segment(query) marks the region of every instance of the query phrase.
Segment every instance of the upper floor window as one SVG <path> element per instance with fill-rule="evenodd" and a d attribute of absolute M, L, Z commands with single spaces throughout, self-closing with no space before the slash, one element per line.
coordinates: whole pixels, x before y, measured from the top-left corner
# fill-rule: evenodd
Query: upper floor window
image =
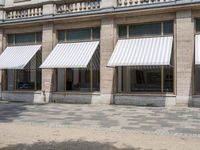
<path fill-rule="evenodd" d="M 125 25 L 120 25 L 118 29 L 118 32 L 119 38 L 127 38 L 131 37 L 146 36 L 153 36 L 168 35 L 172 35 L 173 33 L 173 21 L 167 21 L 163 22 L 153 23 L 143 24 Z"/>
<path fill-rule="evenodd" d="M 58 31 L 58 42 L 67 42 L 80 41 L 84 41 L 99 40 L 100 38 L 100 28 L 85 28 L 83 29 L 78 29 L 62 30 Z"/>
<path fill-rule="evenodd" d="M 7 35 L 8 46 L 9 45 L 16 45 L 31 44 L 38 44 L 42 42 L 42 33 L 40 32 L 33 32 L 35 33 L 31 33 L 15 34 L 11 34 Z"/>
<path fill-rule="evenodd" d="M 197 19 L 196 22 L 196 32 L 199 33 L 200 31 L 200 19 Z"/>

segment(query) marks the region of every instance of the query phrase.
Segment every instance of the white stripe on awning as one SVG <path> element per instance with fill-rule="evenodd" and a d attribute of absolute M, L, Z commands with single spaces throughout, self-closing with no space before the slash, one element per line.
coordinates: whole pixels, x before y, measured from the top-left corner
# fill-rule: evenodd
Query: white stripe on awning
<path fill-rule="evenodd" d="M 0 56 L 0 69 L 24 69 L 24 68 L 36 53 L 41 49 L 41 45 L 31 45 L 27 46 L 15 46 L 7 47 Z"/>
<path fill-rule="evenodd" d="M 168 37 L 164 37 L 146 38 L 131 39 L 119 40 L 117 43 L 113 53 L 108 63 L 108 66 L 112 67 L 119 66 L 149 66 L 166 65 L 170 65 L 170 61 L 172 52 L 173 38 L 172 36 Z"/>
<path fill-rule="evenodd" d="M 196 35 L 195 38 L 195 63 L 196 65 L 200 65 L 200 35 Z"/>
<path fill-rule="evenodd" d="M 88 65 L 91 59 L 94 54 L 96 49 L 98 48 L 99 42 L 100 41 L 96 41 L 94 42 L 87 42 L 73 43 L 69 43 L 57 44 L 53 51 L 50 54 L 41 66 L 41 68 L 87 68 Z"/>

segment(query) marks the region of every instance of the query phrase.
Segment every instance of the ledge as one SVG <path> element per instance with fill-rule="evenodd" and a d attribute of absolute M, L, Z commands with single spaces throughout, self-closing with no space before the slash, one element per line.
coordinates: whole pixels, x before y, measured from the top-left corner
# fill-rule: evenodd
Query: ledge
<path fill-rule="evenodd" d="M 56 94 L 69 95 L 99 95 L 102 93 L 98 92 L 52 92 L 52 94 Z"/>
<path fill-rule="evenodd" d="M 43 92 L 41 91 L 2 91 L 2 95 L 4 93 L 12 93 L 16 94 L 14 93 L 19 94 L 34 94 L 32 93 L 37 94 L 41 94 Z"/>
<path fill-rule="evenodd" d="M 121 7 L 111 7 L 95 9 L 96 10 L 85 11 L 69 13 L 57 14 L 53 14 L 45 15 L 37 17 L 11 20 L 1 20 L 0 22 L 0 26 L 16 24 L 22 24 L 26 22 L 30 23 L 32 20 L 32 22 L 47 21 L 55 21 L 59 19 L 69 18 L 73 19 L 73 17 L 79 17 L 83 16 L 86 17 L 101 15 L 115 15 L 119 13 L 127 12 L 128 13 L 132 11 L 146 10 L 158 8 L 168 8 L 170 7 L 171 9 L 183 7 L 182 6 L 192 7 L 190 6 L 196 6 L 194 7 L 200 6 L 200 0 L 176 0 L 178 1 L 165 2 L 161 3 L 149 4 L 140 5 Z M 196 4 L 199 3 L 199 5 Z"/>
<path fill-rule="evenodd" d="M 117 93 L 113 95 L 116 96 L 133 96 L 144 97 L 148 97 L 146 96 L 151 97 L 176 97 L 176 95 L 172 93 L 165 94 L 155 93 Z"/>

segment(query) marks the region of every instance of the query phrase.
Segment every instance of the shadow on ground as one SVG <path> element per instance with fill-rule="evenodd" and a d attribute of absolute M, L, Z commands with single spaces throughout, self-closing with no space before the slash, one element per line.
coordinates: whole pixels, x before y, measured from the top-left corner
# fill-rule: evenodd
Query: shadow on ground
<path fill-rule="evenodd" d="M 27 111 L 27 110 L 26 106 L 31 105 L 33 104 L 20 103 L 16 103 L 4 102 L 0 102 L 0 123 L 6 123 L 11 122 L 22 115 L 20 114 Z"/>
<path fill-rule="evenodd" d="M 24 144 L 12 145 L 5 148 L 1 148 L 0 150 L 143 150 L 145 149 L 137 148 L 132 148 L 128 146 L 125 147 L 127 148 L 118 148 L 112 145 L 114 144 L 110 143 L 107 143 L 91 142 L 79 140 L 78 141 L 74 141 L 70 140 L 71 141 L 56 143 L 58 142 L 48 142 L 50 143 L 43 142 L 39 142 L 29 145 Z M 147 149 L 150 150 L 152 149 Z"/>

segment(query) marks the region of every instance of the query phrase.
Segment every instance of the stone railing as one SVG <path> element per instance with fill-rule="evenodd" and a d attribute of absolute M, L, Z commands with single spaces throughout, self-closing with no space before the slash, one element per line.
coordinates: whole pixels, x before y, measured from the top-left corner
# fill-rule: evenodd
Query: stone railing
<path fill-rule="evenodd" d="M 56 11 L 57 14 L 67 13 L 74 12 L 78 12 L 85 11 L 94 10 L 100 8 L 100 0 L 93 0 L 85 2 L 67 3 L 63 4 L 59 4 L 55 7 L 57 8 Z"/>
<path fill-rule="evenodd" d="M 122 6 L 120 7 L 131 6 L 137 5 L 148 4 L 161 3 L 166 2 L 175 1 L 177 0 L 118 0 L 118 5 L 119 7 Z"/>
<path fill-rule="evenodd" d="M 6 19 L 16 19 L 27 18 L 39 16 L 42 16 L 43 12 L 42 7 L 39 7 L 35 8 L 30 8 L 26 9 L 12 10 L 6 11 Z"/>

